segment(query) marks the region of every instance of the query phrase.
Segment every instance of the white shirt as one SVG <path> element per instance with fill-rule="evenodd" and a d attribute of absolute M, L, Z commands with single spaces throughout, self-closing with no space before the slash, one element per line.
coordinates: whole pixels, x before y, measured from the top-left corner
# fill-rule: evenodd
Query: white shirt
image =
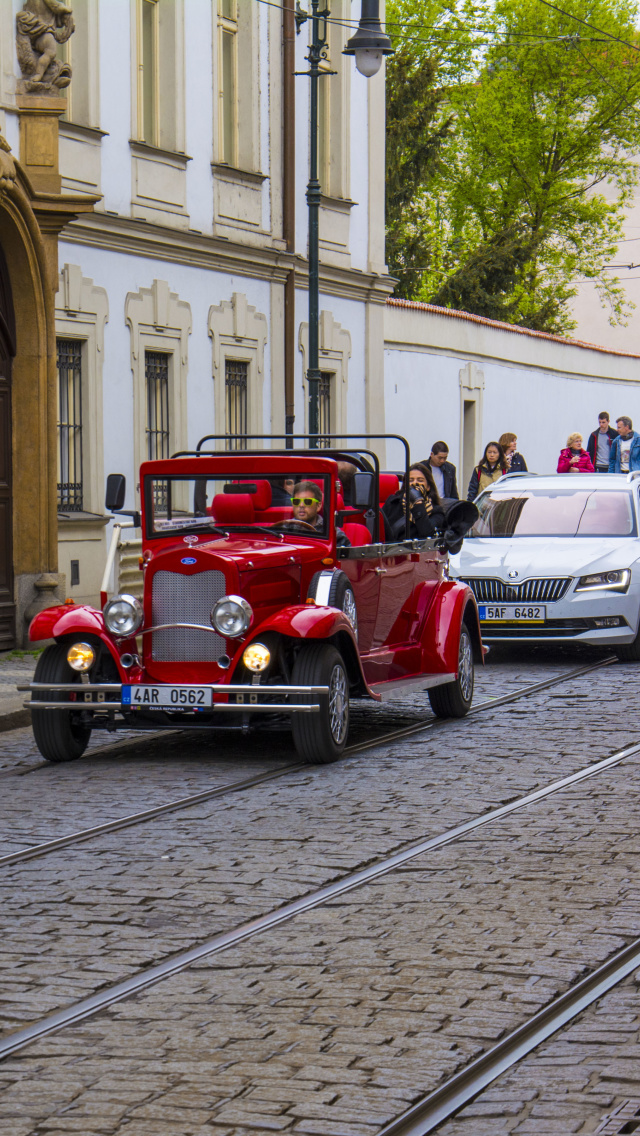
<path fill-rule="evenodd" d="M 633 436 L 632 434 L 626 439 L 620 438 L 620 443 L 621 471 L 624 472 L 629 472 L 629 462 L 631 445 L 633 440 Z"/>
<path fill-rule="evenodd" d="M 441 467 L 432 465 L 431 469 L 439 496 L 441 499 L 444 495 L 444 476 Z"/>

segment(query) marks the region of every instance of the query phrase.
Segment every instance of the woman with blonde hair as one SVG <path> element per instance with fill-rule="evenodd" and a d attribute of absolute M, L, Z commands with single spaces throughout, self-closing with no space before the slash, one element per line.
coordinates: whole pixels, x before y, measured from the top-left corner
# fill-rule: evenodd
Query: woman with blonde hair
<path fill-rule="evenodd" d="M 582 447 L 582 435 L 578 432 L 569 434 L 566 447 L 560 453 L 557 468 L 557 473 L 594 473 L 594 468 L 591 459 L 587 451 Z"/>
<path fill-rule="evenodd" d="M 499 445 L 502 447 L 509 472 L 528 472 L 526 462 L 524 458 L 517 450 L 517 435 L 511 432 L 504 432 L 499 439 Z"/>

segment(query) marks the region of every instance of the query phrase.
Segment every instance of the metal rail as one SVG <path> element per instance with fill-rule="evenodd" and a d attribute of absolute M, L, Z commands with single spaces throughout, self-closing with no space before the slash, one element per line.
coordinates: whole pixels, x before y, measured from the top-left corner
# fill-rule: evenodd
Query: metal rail
<path fill-rule="evenodd" d="M 602 772 L 640 752 L 639 743 L 627 747 L 584 769 L 431 838 L 421 840 L 365 868 L 351 872 L 330 884 L 216 936 L 186 951 L 182 952 L 127 979 L 107 987 L 0 1040 L 0 1059 L 22 1049 L 30 1043 L 85 1019 L 114 1004 L 186 969 L 192 964 L 276 927 L 296 916 L 313 909 L 387 874 L 421 855 L 447 845 L 480 828 Z M 640 940 L 634 945 L 640 953 Z"/>
<path fill-rule="evenodd" d="M 622 981 L 640 965 L 640 937 L 623 949 L 561 996 L 555 999 L 486 1053 L 482 1055 L 381 1130 L 377 1136 L 427 1136 L 502 1074 L 581 1013 L 587 1007 Z"/>
<path fill-rule="evenodd" d="M 40 857 L 65 847 L 91 839 L 96 836 L 115 831 L 151 820 L 158 816 L 180 810 L 227 793 L 252 787 L 262 781 L 277 778 L 289 773 L 311 768 L 307 763 L 296 763 L 281 768 L 183 798 L 58 838 L 0 857 L 0 867 Z M 506 704 L 583 674 L 611 664 L 616 658 L 611 657 L 594 664 L 572 670 L 566 674 L 521 688 L 511 694 L 488 700 L 471 709 L 468 716 Z M 434 728 L 445 726 L 449 720 L 443 721 L 433 719 L 428 722 L 400 728 L 382 736 L 360 742 L 346 748 L 344 752 L 345 758 Z M 145 740 L 145 734 L 141 731 L 139 738 L 128 738 L 111 746 L 100 747 L 100 754 L 117 752 L 121 748 L 128 748 Z M 162 731 L 152 733 L 153 739 L 162 736 Z M 89 751 L 88 756 L 92 756 L 95 751 Z"/>

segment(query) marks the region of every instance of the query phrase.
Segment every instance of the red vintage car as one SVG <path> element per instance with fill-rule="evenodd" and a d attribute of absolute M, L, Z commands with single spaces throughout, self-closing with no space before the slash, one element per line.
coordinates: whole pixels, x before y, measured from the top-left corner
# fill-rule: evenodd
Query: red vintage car
<path fill-rule="evenodd" d="M 55 640 L 41 655 L 30 690 L 33 728 L 39 751 L 51 762 L 80 757 L 94 729 L 224 728 L 259 729 L 275 715 L 290 723 L 296 750 L 309 763 L 333 762 L 346 747 L 351 699 L 386 700 L 411 691 L 428 691 L 432 708 L 439 717 L 464 716 L 473 700 L 474 659 L 483 660 L 476 601 L 468 586 L 449 578 L 446 540 L 386 540 L 381 505 L 399 486 L 397 474 L 383 474 L 373 450 L 311 449 L 216 452 L 205 449 L 208 437 L 195 450 L 141 466 L 142 514 L 132 514 L 142 530 L 143 601 L 131 595 L 103 596 L 103 611 L 69 602 L 40 612 L 29 627 L 32 641 Z M 116 474 L 108 479 L 107 510 L 124 513 L 125 478 Z"/>

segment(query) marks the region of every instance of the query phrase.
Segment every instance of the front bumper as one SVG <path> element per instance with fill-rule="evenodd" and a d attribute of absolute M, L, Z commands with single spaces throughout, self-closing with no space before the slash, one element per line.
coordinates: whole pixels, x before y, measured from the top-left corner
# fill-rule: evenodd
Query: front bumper
<path fill-rule="evenodd" d="M 158 707 L 162 713 L 188 715 L 195 721 L 207 716 L 214 717 L 222 713 L 318 713 L 321 707 L 319 697 L 329 695 L 329 688 L 322 686 L 265 686 L 245 684 L 206 684 L 197 684 L 198 689 L 210 690 L 213 695 L 226 695 L 230 701 L 220 702 L 212 701 L 212 705 L 200 708 L 182 706 L 178 708 Z M 131 725 L 137 715 L 144 717 L 155 709 L 122 702 L 122 684 L 75 683 L 33 683 L 18 686 L 18 691 L 31 693 L 31 699 L 24 702 L 25 707 L 39 710 L 80 711 L 95 715 L 107 712 L 118 712 L 125 715 Z M 185 684 L 144 683 L 138 685 L 170 688 L 176 685 L 189 686 Z M 56 694 L 74 695 L 73 700 L 57 700 L 46 697 Z M 292 697 L 307 701 L 290 701 Z M 275 695 L 279 701 L 270 701 Z"/>

